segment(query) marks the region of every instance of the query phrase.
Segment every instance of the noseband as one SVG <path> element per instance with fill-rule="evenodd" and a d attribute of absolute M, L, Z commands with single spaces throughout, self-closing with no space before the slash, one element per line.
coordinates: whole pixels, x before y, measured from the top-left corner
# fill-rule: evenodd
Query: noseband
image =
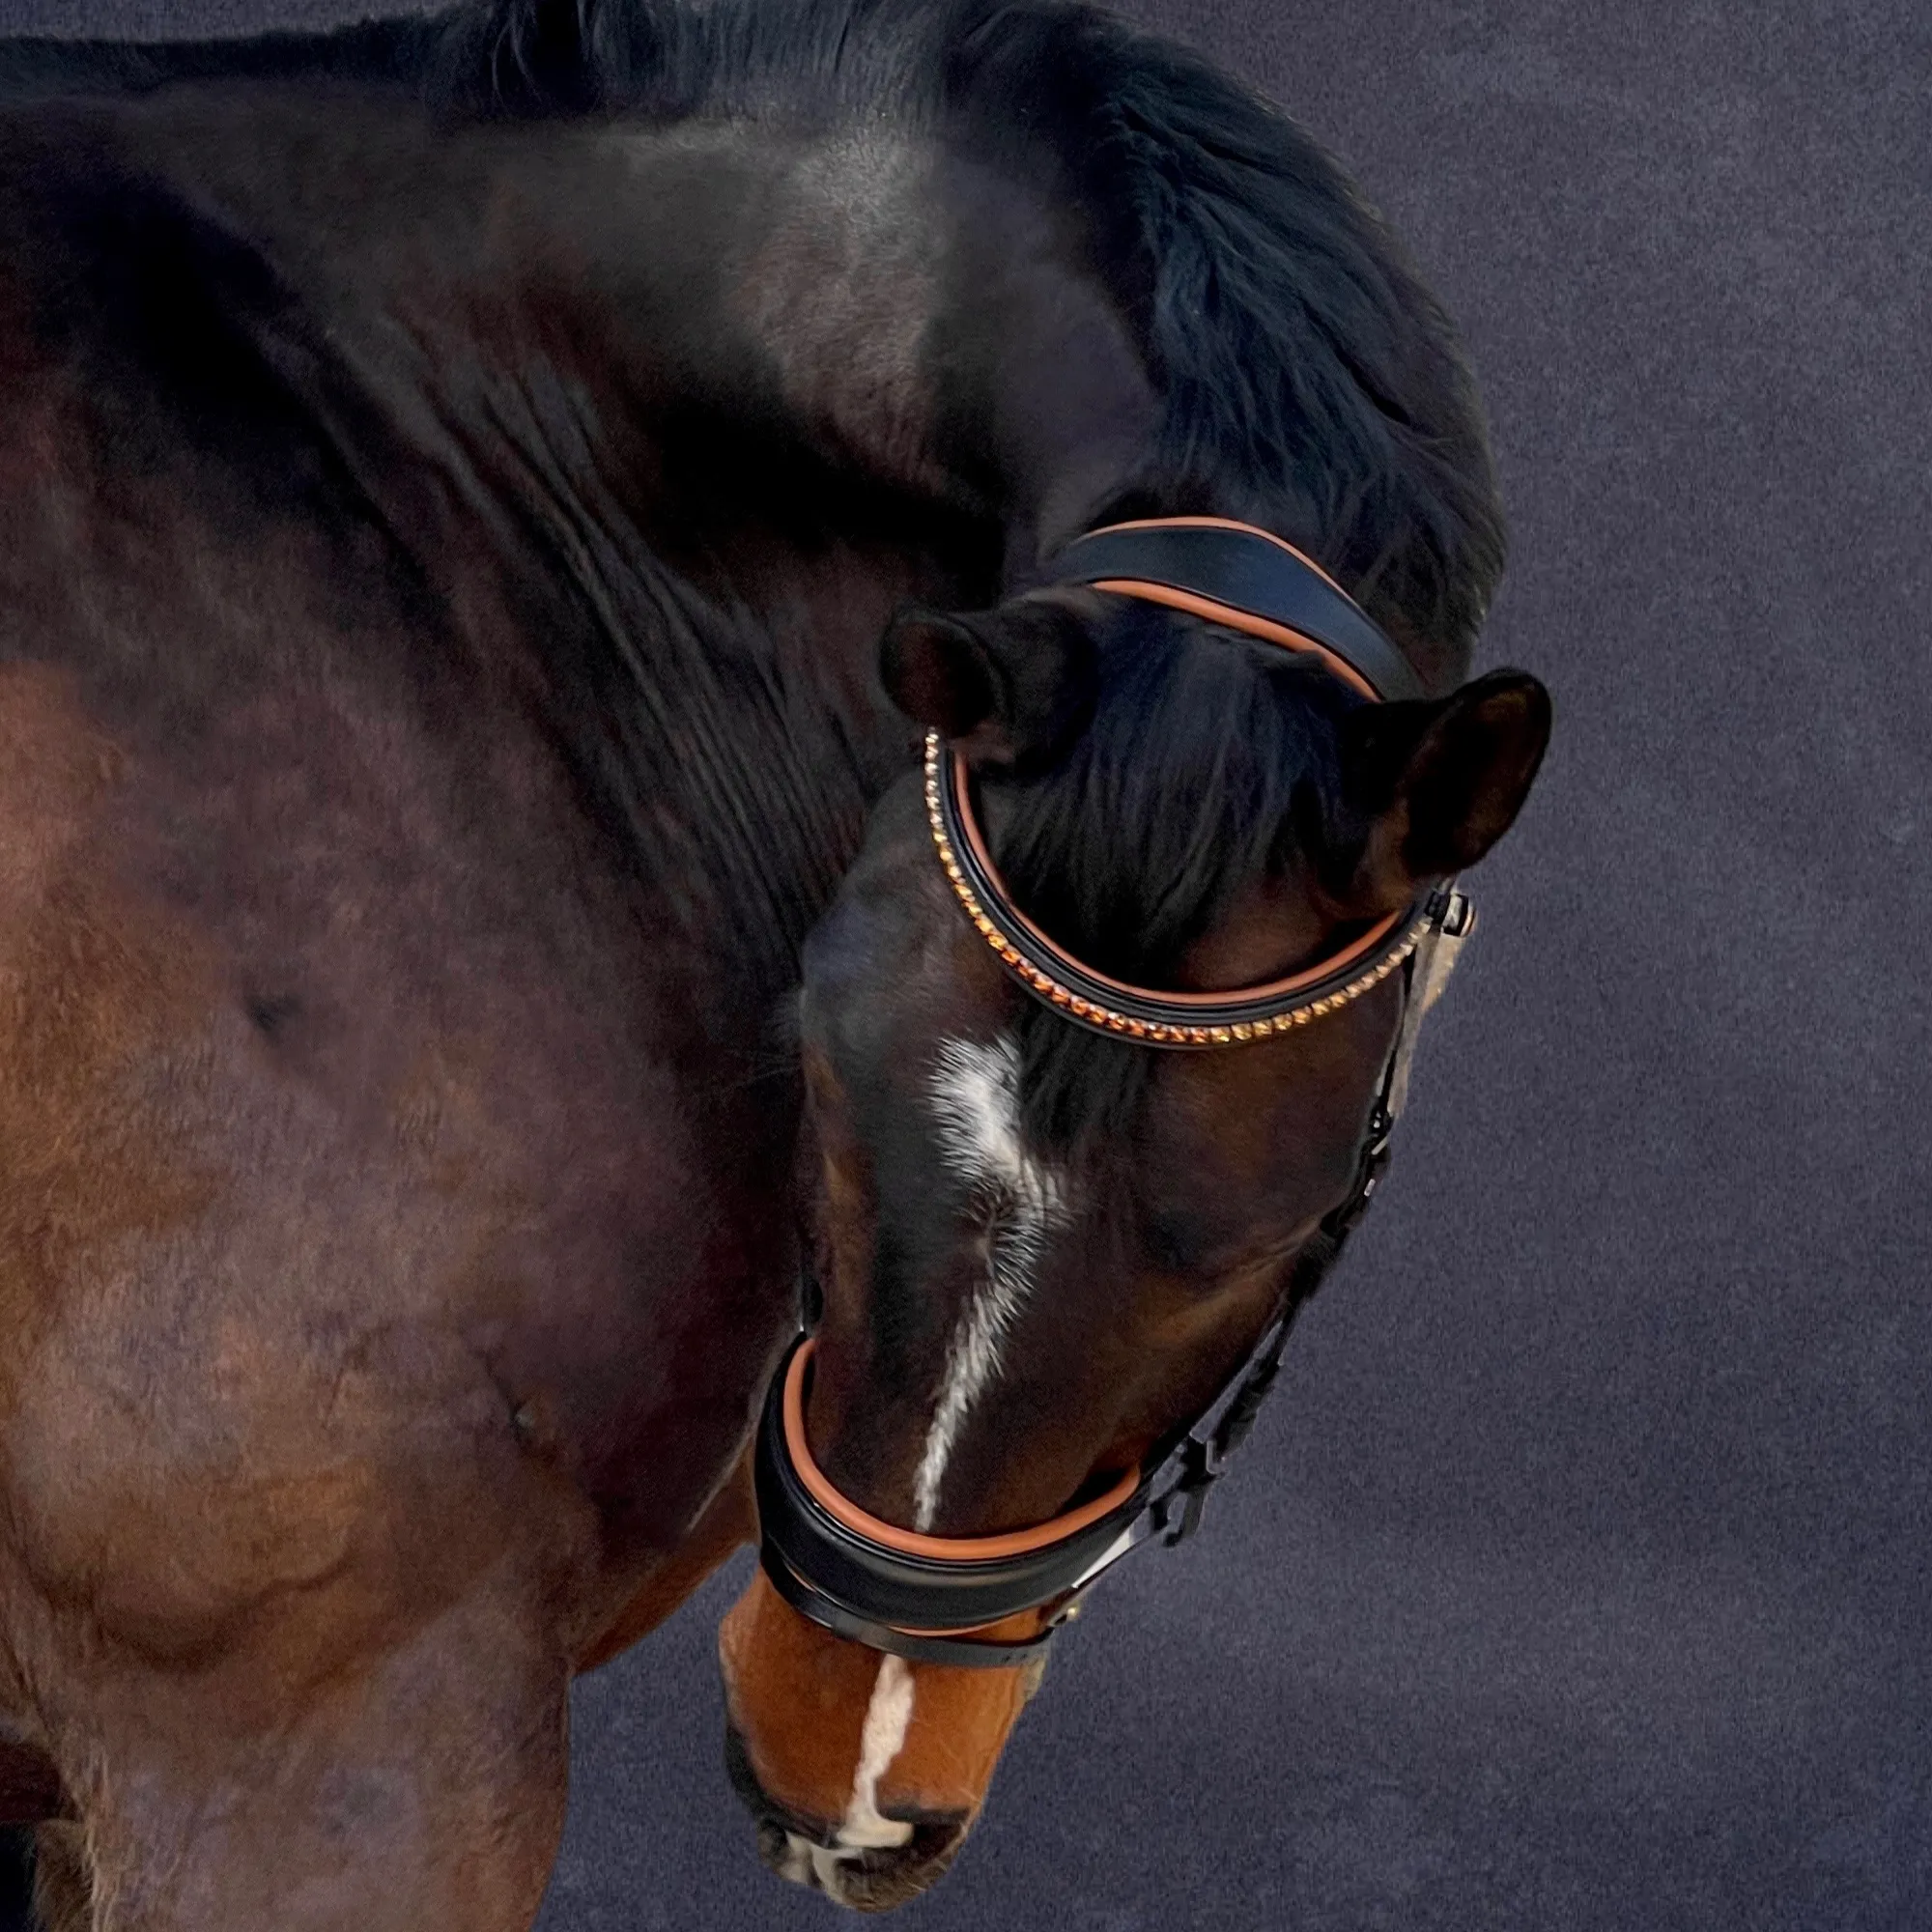
<path fill-rule="evenodd" d="M 842 1636 L 914 1662 L 1006 1668 L 1036 1659 L 1097 1576 L 1147 1540 L 1179 1543 L 1197 1526 L 1206 1493 L 1248 1431 L 1276 1376 L 1293 1315 L 1325 1274 L 1380 1181 L 1419 1028 L 1475 922 L 1466 898 L 1445 884 L 1303 972 L 1241 991 L 1194 994 L 1129 986 L 1073 958 L 1017 907 L 993 863 L 977 820 L 966 762 L 931 733 L 926 741 L 924 789 L 934 849 L 963 910 L 1005 966 L 1031 993 L 1078 1025 L 1158 1048 L 1215 1049 L 1274 1037 L 1337 1009 L 1399 972 L 1404 989 L 1403 1018 L 1378 1086 L 1350 1191 L 1297 1258 L 1283 1298 L 1260 1342 L 1201 1414 L 1161 1440 L 1143 1463 L 1047 1522 L 1013 1534 L 949 1539 L 902 1529 L 866 1513 L 838 1491 L 811 1456 L 803 1420 L 814 1342 L 797 1336 L 768 1392 L 754 1456 L 763 1566 L 775 1588 L 805 1616 Z M 1154 602 L 1313 657 L 1372 702 L 1423 696 L 1421 682 L 1396 646 L 1317 565 L 1278 538 L 1250 526 L 1204 517 L 1115 525 L 1075 541 L 1046 580 Z M 1045 1611 L 1042 1634 L 1014 1642 L 982 1633 L 1027 1611 Z"/>

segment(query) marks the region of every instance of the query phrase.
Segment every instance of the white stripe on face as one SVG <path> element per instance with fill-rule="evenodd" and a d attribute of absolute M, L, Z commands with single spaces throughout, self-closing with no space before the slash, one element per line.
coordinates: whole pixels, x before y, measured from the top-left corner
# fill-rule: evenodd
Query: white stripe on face
<path fill-rule="evenodd" d="M 909 1663 L 895 1655 L 883 1656 L 862 1731 L 861 1755 L 846 1811 L 838 1833 L 839 1848 L 852 1851 L 901 1846 L 910 1840 L 914 1829 L 908 1821 L 885 1818 L 877 1809 L 878 1782 L 903 1746 L 909 1726 L 916 1690 Z"/>
<path fill-rule="evenodd" d="M 965 1184 L 985 1214 L 985 1273 L 955 1329 L 938 1403 L 915 1479 L 915 1528 L 928 1530 L 936 1514 L 940 1486 L 962 1423 L 986 1384 L 1000 1370 L 1002 1344 L 1027 1293 L 1048 1231 L 1065 1216 L 1061 1178 L 1027 1152 L 1020 1135 L 1018 1047 L 1009 1036 L 987 1044 L 952 1038 L 941 1042 L 928 1091 L 946 1165 Z"/>
<path fill-rule="evenodd" d="M 942 1041 L 928 1091 L 946 1166 L 964 1184 L 984 1220 L 985 1270 L 957 1324 L 915 1482 L 915 1524 L 921 1531 L 931 1527 L 940 1486 L 960 1425 L 988 1381 L 999 1370 L 1003 1340 L 1032 1283 L 1032 1273 L 1048 1231 L 1063 1215 L 1060 1178 L 1027 1153 L 1019 1134 L 1018 1047 L 1004 1037 L 988 1045 L 963 1040 Z M 878 1784 L 906 1743 L 915 1702 L 915 1674 L 904 1659 L 883 1655 L 862 1729 L 860 1757 L 845 1813 L 831 1847 L 789 1833 L 784 1873 L 844 1903 L 846 1863 L 870 1850 L 901 1847 L 914 1836 L 911 1822 L 885 1817 L 878 1809 Z"/>

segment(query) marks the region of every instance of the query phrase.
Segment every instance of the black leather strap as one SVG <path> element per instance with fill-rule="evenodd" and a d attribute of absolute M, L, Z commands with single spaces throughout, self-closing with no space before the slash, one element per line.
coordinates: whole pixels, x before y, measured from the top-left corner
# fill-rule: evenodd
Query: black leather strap
<path fill-rule="evenodd" d="M 950 1631 L 974 1629 L 1053 1603 L 1078 1583 L 1146 1503 L 1140 1492 L 1093 1524 L 1034 1552 L 982 1562 L 937 1560 L 890 1548 L 852 1530 L 823 1507 L 801 1480 L 785 1447 L 781 1401 L 786 1373 L 800 1336 L 775 1377 L 760 1424 L 753 1473 L 767 1571 L 782 1591 L 785 1580 L 773 1566 L 772 1558 L 822 1598 L 881 1628 Z"/>
<path fill-rule="evenodd" d="M 1105 528 L 1073 541 L 1048 567 L 1045 582 L 1060 584 L 1090 584 L 1110 580 L 1138 580 L 1187 592 L 1286 627 L 1326 647 L 1357 670 L 1384 700 L 1420 698 L 1427 695 L 1417 674 L 1399 649 L 1364 611 L 1296 554 L 1259 532 L 1216 525 L 1158 524 Z"/>
<path fill-rule="evenodd" d="M 973 1668 L 1015 1667 L 1044 1657 L 1058 1627 L 1058 1619 L 1037 1637 L 1027 1640 L 1007 1640 L 906 1631 L 864 1617 L 802 1578 L 787 1565 L 763 1556 L 763 1568 L 781 1595 L 810 1620 L 849 1640 L 912 1661 Z"/>

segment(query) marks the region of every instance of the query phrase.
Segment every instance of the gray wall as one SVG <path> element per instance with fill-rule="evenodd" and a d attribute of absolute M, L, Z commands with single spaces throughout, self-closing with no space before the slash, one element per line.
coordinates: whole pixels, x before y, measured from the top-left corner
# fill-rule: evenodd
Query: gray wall
<path fill-rule="evenodd" d="M 1346 1266 L 1300 1331 L 1283 1391 L 1199 1544 L 1128 1567 L 1066 1641 L 957 1871 L 905 1920 L 922 1927 L 1179 1928 L 1920 1928 L 1932 1922 L 1932 1739 L 1927 1736 L 1927 1190 L 1928 724 L 1928 223 L 1932 14 L 1909 0 L 1566 6 L 1481 0 L 1139 0 L 1142 16 L 1195 40 L 1266 87 L 1353 164 L 1464 325 L 1492 411 L 1516 543 L 1487 655 L 1538 670 L 1559 705 L 1553 755 L 1523 825 L 1473 880 L 1485 923 L 1430 1037 L 1391 1183 Z M 653 1642 L 580 1688 L 572 1823 L 543 1924 L 548 1928 L 825 1926 L 828 1908 L 764 1877 L 723 1777 L 710 1634 L 738 1570 Z M 0 28 L 173 32 L 321 18 L 345 8 L 226 0 L 0 0 Z"/>

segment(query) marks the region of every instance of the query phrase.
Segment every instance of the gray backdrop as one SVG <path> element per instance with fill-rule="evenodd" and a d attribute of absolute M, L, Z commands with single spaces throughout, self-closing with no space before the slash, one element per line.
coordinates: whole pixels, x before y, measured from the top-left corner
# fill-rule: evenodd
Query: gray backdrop
<path fill-rule="evenodd" d="M 1919 0 L 1610 0 L 1594 8 L 1512 0 L 1141 0 L 1133 10 L 1251 74 L 1352 163 L 1465 327 L 1492 416 L 1516 543 L 1486 655 L 1537 669 L 1558 703 L 1551 761 L 1521 827 L 1473 880 L 1485 923 L 1430 1037 L 1390 1187 L 1294 1347 L 1283 1392 L 1195 1547 L 1128 1566 L 1065 1642 L 957 1869 L 907 1924 L 1119 1932 L 1179 1928 L 1921 1928 L 1932 1923 L 1932 1738 L 1927 1735 L 1927 1208 L 1928 699 L 1920 635 L 1927 605 L 1932 14 Z M 825 1927 L 830 1908 L 765 1876 L 724 1779 L 711 1634 L 742 1564 L 657 1638 L 579 1689 L 573 1807 L 545 1929 Z M 0 28 L 156 34 L 324 19 L 355 9 L 318 0 L 0 0 Z"/>

